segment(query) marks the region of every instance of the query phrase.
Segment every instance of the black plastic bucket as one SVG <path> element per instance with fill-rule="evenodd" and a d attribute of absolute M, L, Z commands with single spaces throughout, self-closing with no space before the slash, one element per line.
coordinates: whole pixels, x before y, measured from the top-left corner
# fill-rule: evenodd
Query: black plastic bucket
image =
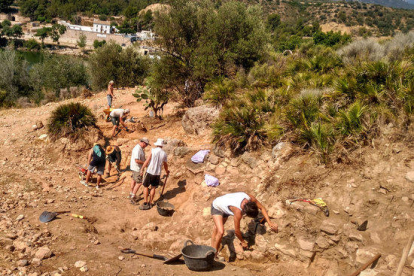
<path fill-rule="evenodd" d="M 187 240 L 184 244 L 184 246 L 181 251 L 184 257 L 185 263 L 190 270 L 197 271 L 203 271 L 210 270 L 214 263 L 214 259 L 216 251 L 213 247 L 209 246 L 201 245 L 195 245 L 191 240 Z"/>

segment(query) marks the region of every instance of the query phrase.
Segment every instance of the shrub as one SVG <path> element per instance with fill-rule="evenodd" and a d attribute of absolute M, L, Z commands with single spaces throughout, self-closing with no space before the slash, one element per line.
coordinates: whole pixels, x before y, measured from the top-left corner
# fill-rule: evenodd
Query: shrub
<path fill-rule="evenodd" d="M 347 111 L 340 111 L 339 114 L 339 118 L 338 129 L 343 136 L 346 136 L 361 132 L 363 129 L 363 124 L 362 119 L 364 115 L 367 110 L 367 107 L 363 105 L 359 102 L 356 102 L 350 106 Z"/>
<path fill-rule="evenodd" d="M 92 87 L 97 90 L 100 89 L 104 89 L 110 80 L 114 80 L 117 86 L 133 86 L 141 84 L 143 80 L 148 74 L 150 64 L 148 58 L 142 56 L 131 47 L 124 49 L 113 42 L 110 42 L 99 48 L 90 56 L 89 65 Z"/>
<path fill-rule="evenodd" d="M 96 119 L 91 110 L 87 107 L 79 103 L 68 103 L 70 104 L 59 105 L 52 113 L 47 127 L 48 129 L 48 133 L 52 139 L 57 139 L 63 137 L 68 137 L 73 139 L 82 134 L 83 131 L 88 129 L 88 127 L 95 125 Z"/>
<path fill-rule="evenodd" d="M 133 95 L 137 100 L 139 102 L 145 99 L 145 110 L 151 108 L 154 112 L 155 117 L 161 118 L 162 116 L 164 106 L 168 103 L 170 97 L 170 93 L 166 90 L 156 87 L 150 88 L 151 83 L 151 79 L 147 79 L 146 86 L 143 86 L 137 89 Z"/>
<path fill-rule="evenodd" d="M 94 48 L 96 49 L 100 47 L 101 47 L 106 44 L 106 40 L 98 41 L 100 40 L 94 40 L 93 45 Z"/>
<path fill-rule="evenodd" d="M 343 57 L 345 62 L 351 63 L 356 60 L 368 60 L 375 61 L 379 60 L 384 57 L 384 50 L 383 46 L 379 44 L 375 41 L 371 39 L 366 39 L 362 40 L 355 41 L 348 45 L 338 50 L 338 54 Z"/>
<path fill-rule="evenodd" d="M 40 50 L 41 46 L 35 39 L 30 39 L 24 42 L 24 47 L 25 47 L 29 50 Z"/>
<path fill-rule="evenodd" d="M 71 87 L 78 86 L 84 86 L 88 85 L 88 76 L 86 67 L 82 59 L 69 56 L 49 55 L 44 55 L 43 62 L 35 64 L 30 71 L 30 78 L 32 85 L 36 91 L 40 91 L 45 90 L 54 92 L 56 97 L 60 98 L 60 89 L 65 88 L 69 91 Z"/>
<path fill-rule="evenodd" d="M 220 144 L 228 144 L 234 153 L 239 153 L 245 151 L 255 150 L 265 143 L 268 137 L 277 137 L 280 130 L 277 126 L 268 124 L 270 117 L 275 111 L 275 97 L 273 91 L 260 89 L 256 89 L 245 94 L 241 94 L 227 105 L 223 107 L 218 120 L 213 126 L 214 141 Z"/>
<path fill-rule="evenodd" d="M 219 107 L 226 104 L 226 102 L 231 100 L 234 96 L 234 92 L 236 88 L 235 84 L 232 80 L 228 79 L 219 79 L 219 80 L 209 83 L 206 87 L 206 91 L 204 95 L 204 99 L 213 104 L 214 106 Z"/>

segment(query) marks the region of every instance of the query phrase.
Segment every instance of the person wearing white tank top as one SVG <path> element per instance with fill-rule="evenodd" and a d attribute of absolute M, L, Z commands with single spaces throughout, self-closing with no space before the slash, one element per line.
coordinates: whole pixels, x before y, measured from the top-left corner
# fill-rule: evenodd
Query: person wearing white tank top
<path fill-rule="evenodd" d="M 216 249 L 216 258 L 218 258 L 219 249 L 224 232 L 224 225 L 229 216 L 234 216 L 235 234 L 240 241 L 243 248 L 248 249 L 248 244 L 244 239 L 240 227 L 240 222 L 244 214 L 253 218 L 257 217 L 260 209 L 266 221 L 272 230 L 276 232 L 278 231 L 278 224 L 271 222 L 266 210 L 262 204 L 253 196 L 242 192 L 237 192 L 224 195 L 215 199 L 212 203 L 211 208 L 211 213 L 214 222 L 214 226 L 212 235 L 211 246 Z"/>

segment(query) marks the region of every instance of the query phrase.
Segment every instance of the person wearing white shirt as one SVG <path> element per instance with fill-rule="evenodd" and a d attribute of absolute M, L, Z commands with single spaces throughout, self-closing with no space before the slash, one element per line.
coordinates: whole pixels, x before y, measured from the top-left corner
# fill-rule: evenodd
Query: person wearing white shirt
<path fill-rule="evenodd" d="M 142 184 L 142 177 L 140 173 L 141 168 L 145 161 L 145 154 L 144 150 L 149 144 L 149 140 L 146 138 L 142 138 L 138 144 L 133 148 L 131 156 L 130 167 L 132 174 L 131 190 L 129 198 L 130 198 L 132 204 L 137 204 L 136 194 Z"/>
<path fill-rule="evenodd" d="M 143 165 L 141 169 L 141 175 L 143 175 L 145 169 L 148 165 L 147 173 L 143 181 L 144 191 L 144 197 L 145 203 L 139 208 L 142 210 L 147 210 L 151 208 L 153 203 L 153 199 L 155 194 L 155 190 L 160 184 L 160 177 L 163 166 L 166 172 L 166 175 L 169 175 L 167 160 L 167 155 L 162 148 L 164 143 L 163 139 L 157 139 L 156 143 L 153 144 L 157 147 L 151 150 L 151 153 Z M 151 190 L 149 200 L 148 199 L 149 189 L 151 186 Z"/>

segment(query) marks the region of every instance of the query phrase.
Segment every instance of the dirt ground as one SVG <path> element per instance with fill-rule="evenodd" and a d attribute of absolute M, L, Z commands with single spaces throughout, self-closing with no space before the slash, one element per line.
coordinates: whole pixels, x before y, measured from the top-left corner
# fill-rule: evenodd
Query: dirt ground
<path fill-rule="evenodd" d="M 396 269 L 401 252 L 414 228 L 413 204 L 414 200 L 414 184 L 406 179 L 408 172 L 414 170 L 412 141 L 390 125 L 371 145 L 351 153 L 339 163 L 328 166 L 322 165 L 315 156 L 295 148 L 289 158 L 273 165 L 266 157 L 272 149 L 256 154 L 258 167 L 253 170 L 243 163 L 225 167 L 226 173 L 219 172 L 220 166 L 207 165 L 204 171 L 221 176 L 219 188 L 202 187 L 199 174 L 190 173 L 187 163 L 191 155 L 169 157 L 171 174 L 164 197 L 177 207 L 173 217 L 161 217 L 155 208 L 143 212 L 127 201 L 131 178 L 124 171 L 125 181 L 120 185 L 114 170 L 99 191 L 79 185 L 77 164 L 84 165 L 87 159 L 87 149 L 72 147 L 60 140 L 54 142 L 38 139 L 47 129 L 33 130 L 31 126 L 39 120 L 46 124 L 50 114 L 61 102 L 30 109 L 13 109 L 0 111 L 0 169 L 0 275 L 156 275 L 347 275 L 359 267 L 363 252 L 383 254 L 377 266 L 366 275 L 391 275 Z M 170 256 L 178 254 L 185 240 L 190 239 L 199 244 L 209 244 L 212 226 L 211 218 L 203 213 L 217 195 L 234 191 L 246 191 L 255 194 L 271 212 L 280 229 L 278 234 L 267 231 L 259 238 L 265 240 L 265 249 L 255 258 L 253 253 L 240 253 L 234 262 L 217 263 L 211 272 L 191 272 L 184 264 L 164 265 L 158 260 L 121 253 L 119 247 L 128 247 L 140 252 Z M 182 110 L 175 104 L 168 104 L 164 112 L 164 120 L 151 119 L 140 103 L 131 95 L 132 89 L 115 90 L 114 106 L 130 109 L 132 116 L 143 122 L 147 130 L 138 129 L 132 133 L 121 132 L 111 143 L 119 143 L 123 154 L 122 171 L 129 167 L 129 155 L 139 138 L 146 136 L 153 143 L 158 138 L 183 140 L 191 152 L 207 148 L 212 150 L 211 137 L 186 134 L 181 125 Z M 88 106 L 98 115 L 98 126 L 107 138 L 112 126 L 99 117 L 106 104 L 105 93 L 99 93 L 88 99 L 73 99 L 64 102 L 78 101 Z M 322 197 L 328 204 L 331 215 L 327 218 L 317 210 L 308 210 L 307 203 L 284 207 L 285 199 L 299 196 L 309 198 Z M 94 219 L 93 223 L 64 214 L 48 224 L 39 223 L 39 215 L 44 211 L 69 211 Z M 311 257 L 295 244 L 304 237 L 317 243 Z M 37 251 L 45 245 L 53 252 L 52 256 L 37 261 Z M 368 231 L 355 233 L 353 221 L 359 223 L 367 219 L 369 223 Z M 327 223 L 333 224 L 335 235 L 326 234 L 321 227 Z M 83 272 L 74 264 L 84 260 L 87 271 Z M 413 275 L 414 269 L 407 265 L 403 275 Z M 326 239 L 330 244 L 325 248 L 317 242 Z M 233 222 L 227 222 L 225 230 L 232 230 Z M 222 163 L 230 164 L 233 160 L 225 156 Z M 28 260 L 28 264 L 22 265 L 22 260 Z M 225 249 L 223 255 L 228 257 Z"/>

